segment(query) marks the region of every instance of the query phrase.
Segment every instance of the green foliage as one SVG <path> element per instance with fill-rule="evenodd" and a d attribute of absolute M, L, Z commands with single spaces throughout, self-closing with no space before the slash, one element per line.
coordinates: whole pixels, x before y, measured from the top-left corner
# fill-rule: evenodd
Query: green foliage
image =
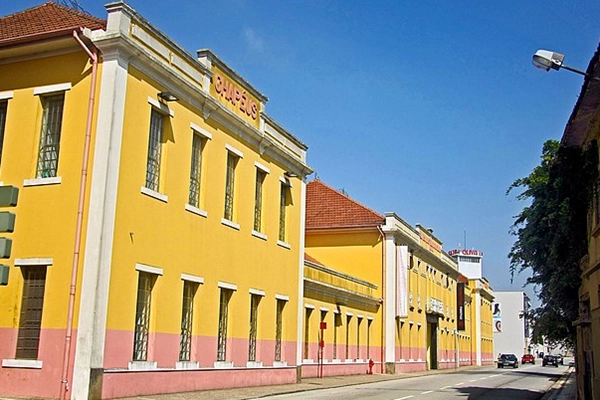
<path fill-rule="evenodd" d="M 531 274 L 526 283 L 534 285 L 541 302 L 541 306 L 531 310 L 528 316 L 536 327 L 535 334 L 546 338 L 551 341 L 571 345 L 575 342 L 575 329 L 571 323 L 578 318 L 578 290 L 581 283 L 580 259 L 587 253 L 587 215 L 593 188 L 598 176 L 597 146 L 595 142 L 584 150 L 574 147 L 569 148 L 563 147 L 556 140 L 549 140 L 544 143 L 540 165 L 535 167 L 529 176 L 517 180 L 509 187 L 507 194 L 518 188 L 522 188 L 522 192 L 515 197 L 519 200 L 527 200 L 531 202 L 515 218 L 511 231 L 517 238 L 509 253 L 511 277 L 524 270 L 530 270 Z"/>

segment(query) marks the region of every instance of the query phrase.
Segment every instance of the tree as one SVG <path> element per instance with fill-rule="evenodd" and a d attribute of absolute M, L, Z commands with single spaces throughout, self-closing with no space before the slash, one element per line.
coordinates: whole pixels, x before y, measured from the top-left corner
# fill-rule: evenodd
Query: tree
<path fill-rule="evenodd" d="M 507 191 L 508 195 L 513 189 L 522 188 L 522 192 L 515 197 L 519 200 L 531 202 L 516 217 L 509 233 L 518 237 L 509 253 L 511 277 L 524 270 L 531 270 L 531 274 L 526 283 L 535 286 L 542 305 L 531 310 L 528 316 L 535 327 L 535 334 L 554 342 L 573 346 L 576 339 L 576 330 L 571 323 L 578 318 L 578 292 L 581 281 L 580 261 L 587 253 L 587 221 L 588 209 L 598 175 L 597 148 L 595 142 L 585 149 L 577 147 L 563 147 L 556 139 L 544 142 L 540 165 L 536 166 L 529 176 L 514 181 Z"/>

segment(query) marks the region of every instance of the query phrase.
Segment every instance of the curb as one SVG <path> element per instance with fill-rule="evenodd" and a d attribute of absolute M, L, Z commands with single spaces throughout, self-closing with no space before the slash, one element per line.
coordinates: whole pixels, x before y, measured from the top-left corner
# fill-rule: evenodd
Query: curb
<path fill-rule="evenodd" d="M 552 385 L 547 391 L 546 394 L 539 400 L 553 400 L 557 398 L 561 393 L 565 387 L 567 383 L 573 374 L 575 369 L 570 366 L 566 373 L 565 373 L 555 382 Z"/>

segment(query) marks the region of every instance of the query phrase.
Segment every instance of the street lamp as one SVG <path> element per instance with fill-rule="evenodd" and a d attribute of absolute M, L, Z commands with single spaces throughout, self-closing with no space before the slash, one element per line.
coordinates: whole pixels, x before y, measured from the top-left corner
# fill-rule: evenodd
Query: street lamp
<path fill-rule="evenodd" d="M 565 56 L 559 53 L 546 50 L 538 50 L 534 55 L 532 61 L 533 64 L 536 68 L 548 71 L 551 69 L 558 70 L 561 68 L 583 75 L 596 80 L 600 80 L 600 77 L 593 77 L 586 73 L 582 71 L 568 66 L 563 63 Z"/>

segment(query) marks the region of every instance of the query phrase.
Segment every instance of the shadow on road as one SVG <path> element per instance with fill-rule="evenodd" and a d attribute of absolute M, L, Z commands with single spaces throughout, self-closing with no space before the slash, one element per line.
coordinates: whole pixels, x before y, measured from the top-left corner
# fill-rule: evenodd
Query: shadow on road
<path fill-rule="evenodd" d="M 513 399 L 517 400 L 535 400 L 541 398 L 545 393 L 526 389 L 504 388 L 492 388 L 494 389 L 477 387 L 461 387 L 459 388 L 454 388 L 462 394 L 466 394 L 468 400 L 474 400 L 478 399 L 485 400 L 509 400 Z"/>

